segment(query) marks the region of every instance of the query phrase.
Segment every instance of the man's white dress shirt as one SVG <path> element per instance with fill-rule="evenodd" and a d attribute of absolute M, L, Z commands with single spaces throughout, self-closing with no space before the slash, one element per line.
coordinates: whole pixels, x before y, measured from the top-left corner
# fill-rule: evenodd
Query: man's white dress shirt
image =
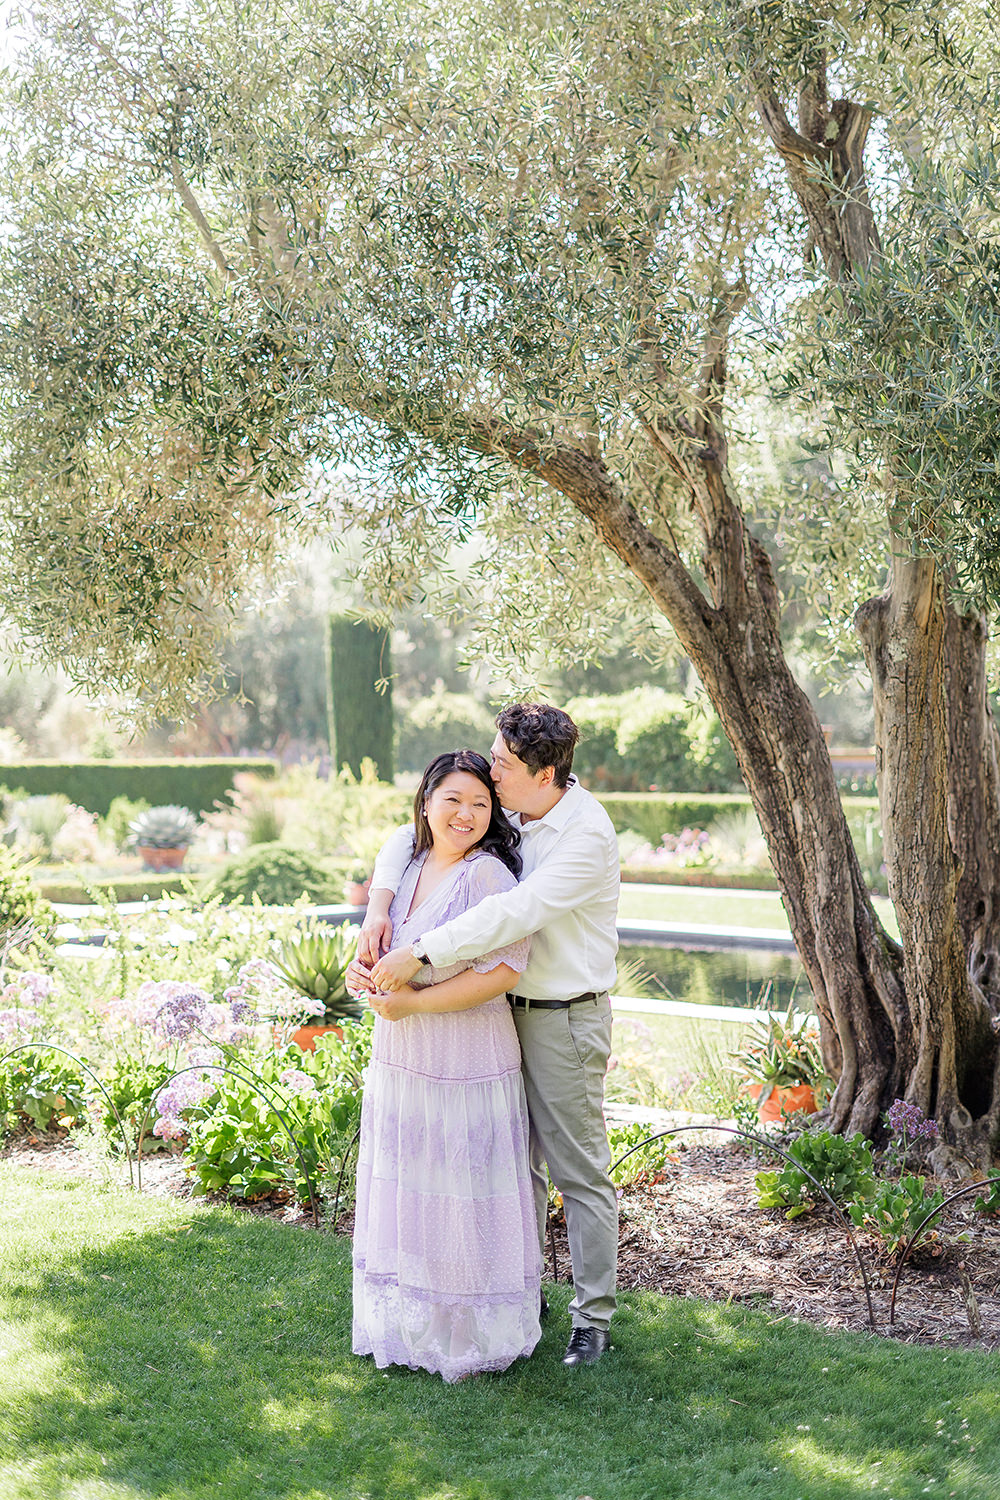
<path fill-rule="evenodd" d="M 522 876 L 517 888 L 485 899 L 466 912 L 420 937 L 415 950 L 426 953 L 433 967 L 445 967 L 461 960 L 470 960 L 530 935 L 532 939 L 529 963 L 518 984 L 518 993 L 534 999 L 566 999 L 581 993 L 612 989 L 616 977 L 617 925 L 620 867 L 617 839 L 609 816 L 596 799 L 573 778 L 555 806 L 541 818 L 523 821 L 520 814 L 506 814 L 521 834 Z M 371 881 L 372 888 L 396 890 L 413 851 L 413 829 L 410 825 L 392 834 L 378 855 Z"/>

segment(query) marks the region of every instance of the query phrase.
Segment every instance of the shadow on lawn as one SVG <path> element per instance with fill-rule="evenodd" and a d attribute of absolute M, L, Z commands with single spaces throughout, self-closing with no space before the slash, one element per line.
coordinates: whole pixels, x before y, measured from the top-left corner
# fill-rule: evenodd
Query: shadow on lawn
<path fill-rule="evenodd" d="M 565 1286 L 552 1291 L 553 1313 L 535 1356 L 504 1375 L 448 1387 L 421 1372 L 382 1373 L 350 1355 L 349 1243 L 226 1214 L 196 1210 L 179 1228 L 141 1232 L 52 1263 L 39 1280 L 7 1294 L 13 1320 L 33 1324 L 59 1369 L 57 1386 L 20 1392 L 16 1426 L 33 1496 L 69 1500 L 99 1477 L 119 1496 L 256 1500 L 376 1497 L 380 1500 L 576 1500 L 728 1500 L 759 1492 L 773 1499 L 848 1500 L 875 1492 L 904 1497 L 953 1491 L 964 1500 L 997 1500 L 1000 1440 L 995 1430 L 995 1364 L 989 1356 L 902 1347 L 854 1335 L 831 1336 L 756 1312 L 634 1294 L 616 1319 L 615 1349 L 595 1370 L 567 1371 L 559 1364 L 568 1330 Z"/>

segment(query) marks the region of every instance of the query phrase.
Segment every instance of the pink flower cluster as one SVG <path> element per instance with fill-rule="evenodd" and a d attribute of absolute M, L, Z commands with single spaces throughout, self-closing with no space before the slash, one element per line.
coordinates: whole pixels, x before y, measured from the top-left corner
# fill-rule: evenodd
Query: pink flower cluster
<path fill-rule="evenodd" d="M 316 1084 L 314 1079 L 302 1070 L 292 1068 L 288 1068 L 279 1075 L 279 1080 L 291 1093 L 302 1094 L 316 1091 Z"/>
<path fill-rule="evenodd" d="M 41 1023 L 37 1007 L 53 990 L 53 982 L 50 977 L 33 971 L 25 971 L 6 983 L 0 993 L 0 1044 L 8 1043 L 15 1046 L 30 1039 Z"/>
<path fill-rule="evenodd" d="M 185 1133 L 184 1112 L 200 1105 L 214 1092 L 218 1085 L 212 1078 L 212 1068 L 199 1072 L 186 1072 L 172 1079 L 156 1096 L 155 1105 L 158 1115 L 152 1132 L 164 1139 L 180 1139 Z"/>
<path fill-rule="evenodd" d="M 679 834 L 666 833 L 662 836 L 660 844 L 655 848 L 647 843 L 641 845 L 625 860 L 628 865 L 644 866 L 664 864 L 680 867 L 691 865 L 704 865 L 709 858 L 710 835 L 704 830 L 685 827 Z"/>
<path fill-rule="evenodd" d="M 239 969 L 236 985 L 225 991 L 225 998 L 233 1005 L 242 1004 L 252 1007 L 254 1011 L 272 1021 L 292 1020 L 297 1021 L 311 1015 L 323 1015 L 325 1007 L 322 1001 L 302 994 L 287 984 L 274 966 L 264 959 L 253 959 Z"/>

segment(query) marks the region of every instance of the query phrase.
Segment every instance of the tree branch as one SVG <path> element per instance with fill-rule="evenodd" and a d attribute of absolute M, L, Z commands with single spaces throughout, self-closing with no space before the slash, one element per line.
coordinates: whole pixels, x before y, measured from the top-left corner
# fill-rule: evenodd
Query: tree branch
<path fill-rule="evenodd" d="M 236 273 L 227 260 L 194 193 L 184 177 L 176 157 L 170 157 L 170 173 L 177 193 L 196 225 L 210 255 L 227 279 L 232 279 Z"/>

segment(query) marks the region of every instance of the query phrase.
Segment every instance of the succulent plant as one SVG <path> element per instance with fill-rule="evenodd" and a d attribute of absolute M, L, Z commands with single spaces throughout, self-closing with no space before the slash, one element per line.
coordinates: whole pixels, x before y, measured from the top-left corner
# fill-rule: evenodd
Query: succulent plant
<path fill-rule="evenodd" d="M 275 963 L 290 983 L 304 995 L 321 1000 L 325 1006 L 324 1021 L 359 1016 L 362 1007 L 347 993 L 345 979 L 346 968 L 353 957 L 356 945 L 356 934 L 344 926 L 321 932 L 312 930 L 285 941 Z"/>
<path fill-rule="evenodd" d="M 196 834 L 198 820 L 187 808 L 172 804 L 154 807 L 142 812 L 129 823 L 130 834 L 129 841 L 132 845 L 158 849 L 169 848 L 187 848 L 192 842 Z"/>

